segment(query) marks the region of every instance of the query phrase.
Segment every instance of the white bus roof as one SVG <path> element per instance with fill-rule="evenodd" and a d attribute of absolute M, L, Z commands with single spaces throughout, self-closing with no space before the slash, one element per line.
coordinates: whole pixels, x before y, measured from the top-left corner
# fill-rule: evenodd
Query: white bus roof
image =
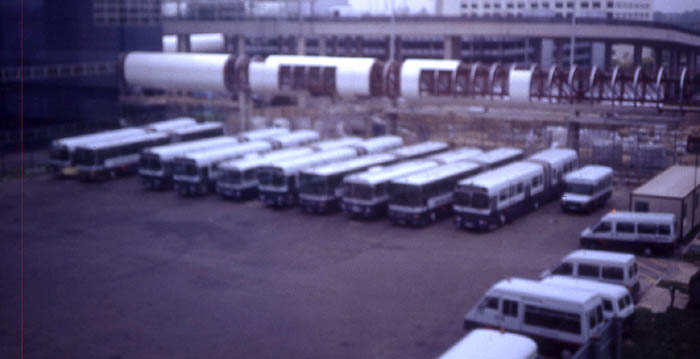
<path fill-rule="evenodd" d="M 601 180 L 607 176 L 611 176 L 613 172 L 612 168 L 606 166 L 594 165 L 588 165 L 569 173 L 564 177 L 564 181 L 569 182 L 576 183 L 580 183 L 593 184 L 597 181 Z"/>
<path fill-rule="evenodd" d="M 289 159 L 302 156 L 313 153 L 313 150 L 309 147 L 303 147 L 299 148 L 293 148 L 280 150 L 258 155 L 227 161 L 220 164 L 218 168 L 222 168 L 234 170 L 244 171 L 269 164 L 276 160 L 280 160 Z"/>
<path fill-rule="evenodd" d="M 359 144 L 363 142 L 362 138 L 356 137 L 343 137 L 343 138 L 321 141 L 310 146 L 317 151 L 326 151 Z"/>
<path fill-rule="evenodd" d="M 341 161 L 345 159 L 351 158 L 357 155 L 357 150 L 352 148 L 341 148 L 333 150 L 320 152 L 311 154 L 307 156 L 300 157 L 284 160 L 273 161 L 269 166 L 271 166 L 282 170 L 285 175 L 296 173 L 301 170 L 336 160 Z"/>
<path fill-rule="evenodd" d="M 536 358 L 537 354 L 537 345 L 535 341 L 525 336 L 517 334 L 499 331 L 491 329 L 475 329 L 455 344 L 437 359 L 529 359 Z"/>
<path fill-rule="evenodd" d="M 428 157 L 428 159 L 437 161 L 444 164 L 449 163 L 471 159 L 476 156 L 483 154 L 483 152 L 481 149 L 469 147 L 465 147 L 441 153 L 436 154 Z"/>
<path fill-rule="evenodd" d="M 366 184 L 372 186 L 389 181 L 393 179 L 434 167 L 436 167 L 440 164 L 434 161 L 424 160 L 412 160 L 414 161 L 405 162 L 393 165 L 377 170 L 369 170 L 346 177 L 345 182 Z"/>
<path fill-rule="evenodd" d="M 146 133 L 133 136 L 126 137 L 95 143 L 79 145 L 77 147 L 95 150 L 132 143 L 150 140 L 165 139 L 169 137 L 167 134 L 160 132 L 153 133 Z"/>
<path fill-rule="evenodd" d="M 578 305 L 585 305 L 600 296 L 590 291 L 567 288 L 563 288 L 544 284 L 538 281 L 519 278 L 509 278 L 498 282 L 486 293 L 495 292 L 502 294 L 520 295 L 529 299 L 534 300 L 539 298 Z"/>
<path fill-rule="evenodd" d="M 139 135 L 146 133 L 145 129 L 137 128 L 122 128 L 124 129 L 119 129 L 87 134 L 54 140 L 52 145 L 62 145 L 71 149 L 83 144 L 95 141 L 107 141 L 130 136 Z"/>
<path fill-rule="evenodd" d="M 221 161 L 238 157 L 249 153 L 266 151 L 271 149 L 272 147 L 268 142 L 260 141 L 252 141 L 230 146 L 223 147 L 193 152 L 185 154 L 179 158 L 189 159 L 194 161 L 199 166 L 204 166 Z"/>
<path fill-rule="evenodd" d="M 567 276 L 555 275 L 549 276 L 540 281 L 545 284 L 563 286 L 561 287 L 578 288 L 584 290 L 591 290 L 603 296 L 617 298 L 622 297 L 629 294 L 629 292 L 624 286 L 615 284 Z"/>
<path fill-rule="evenodd" d="M 339 162 L 324 165 L 303 171 L 304 173 L 325 176 L 329 176 L 345 172 L 383 164 L 396 160 L 398 157 L 395 155 L 387 153 L 381 153 L 377 154 L 369 155 L 363 157 L 355 158 Z"/>
<path fill-rule="evenodd" d="M 437 180 L 467 172 L 478 170 L 480 167 L 477 163 L 464 161 L 466 162 L 458 162 L 442 165 L 415 173 L 407 175 L 403 177 L 392 180 L 393 183 L 396 183 L 410 185 L 422 185 L 433 182 Z"/>
<path fill-rule="evenodd" d="M 289 130 L 285 128 L 266 128 L 264 129 L 254 130 L 243 132 L 238 135 L 238 139 L 242 141 L 251 141 L 262 140 L 281 135 L 289 133 Z"/>
<path fill-rule="evenodd" d="M 516 148 L 505 147 L 501 147 L 485 152 L 481 155 L 473 158 L 480 163 L 488 165 L 510 158 L 521 155 L 524 152 L 520 149 Z"/>
<path fill-rule="evenodd" d="M 170 133 L 177 135 L 183 135 L 212 129 L 223 128 L 223 124 L 216 122 L 206 122 L 202 123 L 197 123 L 192 125 L 180 127 L 173 129 Z"/>
<path fill-rule="evenodd" d="M 648 196 L 681 199 L 687 197 L 693 190 L 696 185 L 695 177 L 696 173 L 695 168 L 690 166 L 683 166 L 675 165 L 670 167 L 647 182 L 643 185 L 635 189 L 632 193 L 633 196 Z M 699 172 L 697 184 L 700 184 L 700 174 Z"/>
<path fill-rule="evenodd" d="M 272 137 L 271 139 L 276 142 L 282 145 L 282 147 L 286 147 L 300 143 L 305 142 L 318 140 L 320 138 L 319 134 L 315 131 L 311 130 L 299 130 L 291 132 Z"/>
<path fill-rule="evenodd" d="M 372 153 L 383 152 L 400 146 L 403 144 L 403 140 L 400 136 L 387 135 L 367 139 L 357 145 L 357 146 L 365 149 L 368 153 Z"/>
<path fill-rule="evenodd" d="M 577 158 L 577 152 L 571 149 L 564 149 L 554 148 L 552 149 L 548 149 L 535 153 L 527 159 L 544 162 L 548 163 L 552 165 L 557 165 Z"/>
<path fill-rule="evenodd" d="M 537 173 L 542 171 L 542 166 L 534 163 L 519 161 L 491 170 L 463 180 L 459 182 L 459 186 L 472 186 L 486 189 L 489 192 L 497 188 L 498 186 L 528 175 Z"/>
<path fill-rule="evenodd" d="M 631 254 L 620 253 L 607 251 L 593 250 L 575 250 L 570 253 L 563 258 L 562 261 L 574 260 L 610 262 L 611 263 L 627 263 L 635 260 L 635 256 Z"/>
<path fill-rule="evenodd" d="M 673 223 L 675 216 L 673 213 L 647 212 L 638 212 L 618 211 L 610 212 L 603 216 L 600 220 L 629 221 L 651 221 L 660 222 Z"/>
<path fill-rule="evenodd" d="M 391 152 L 400 156 L 403 158 L 412 157 L 423 155 L 427 153 L 431 153 L 436 151 L 445 150 L 449 148 L 448 144 L 444 142 L 432 141 L 423 142 L 407 146 L 401 147 L 392 151 Z"/>
<path fill-rule="evenodd" d="M 196 124 L 196 120 L 192 118 L 186 117 L 176 118 L 152 123 L 142 126 L 148 130 L 155 131 L 168 131 L 173 130 L 177 128 L 189 126 Z"/>
<path fill-rule="evenodd" d="M 208 138 L 195 140 L 152 147 L 146 149 L 142 152 L 158 155 L 162 159 L 170 158 L 184 153 L 214 148 L 223 146 L 239 144 L 238 142 L 234 137 L 226 136 L 217 136 L 219 137 Z"/>

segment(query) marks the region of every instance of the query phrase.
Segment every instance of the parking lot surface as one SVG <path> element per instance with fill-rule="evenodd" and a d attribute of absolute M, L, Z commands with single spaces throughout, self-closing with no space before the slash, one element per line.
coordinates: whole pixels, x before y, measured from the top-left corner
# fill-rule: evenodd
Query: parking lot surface
<path fill-rule="evenodd" d="M 53 357 L 78 358 L 400 358 L 435 358 L 463 335 L 462 316 L 495 281 L 511 276 L 535 278 L 570 251 L 579 247 L 578 236 L 583 227 L 594 223 L 607 210 L 627 207 L 627 191 L 618 189 L 605 208 L 588 215 L 563 215 L 555 201 L 493 232 L 477 233 L 456 229 L 451 217 L 424 229 L 393 227 L 386 219 L 373 221 L 350 220 L 345 214 L 309 215 L 295 208 L 280 211 L 262 207 L 256 200 L 243 203 L 224 201 L 214 195 L 201 198 L 179 198 L 171 192 L 145 192 L 135 178 L 87 184 L 69 180 L 58 181 L 42 176 L 24 181 L 24 353 L 27 358 Z M 19 181 L 0 185 L 0 208 L 3 220 L 0 288 L 2 292 L 0 342 L 1 357 L 17 357 L 19 309 Z"/>

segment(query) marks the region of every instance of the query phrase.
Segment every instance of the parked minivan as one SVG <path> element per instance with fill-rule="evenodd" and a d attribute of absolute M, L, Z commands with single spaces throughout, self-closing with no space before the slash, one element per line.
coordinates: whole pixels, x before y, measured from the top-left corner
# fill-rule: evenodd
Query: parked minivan
<path fill-rule="evenodd" d="M 481 359 L 495 358 L 502 359 L 536 359 L 538 352 L 536 342 L 526 336 L 518 334 L 498 331 L 493 329 L 475 329 L 455 344 L 437 359 L 464 359 L 468 358 Z"/>
<path fill-rule="evenodd" d="M 593 226 L 586 228 L 581 234 L 581 246 L 593 249 L 600 248 L 621 249 L 642 250 L 645 255 L 650 255 L 655 251 L 668 251 L 674 248 L 678 240 L 677 222 L 674 214 L 668 213 L 613 212 L 604 215 L 599 222 Z"/>
<path fill-rule="evenodd" d="M 632 295 L 636 302 L 639 291 L 639 277 L 637 263 L 635 256 L 631 254 L 594 250 L 575 250 L 563 258 L 561 262 L 554 269 L 545 271 L 541 276 L 542 278 L 552 275 L 570 276 L 610 283 L 614 284 L 623 285 Z"/>
<path fill-rule="evenodd" d="M 552 285 L 567 288 L 579 289 L 592 291 L 600 295 L 603 303 L 603 313 L 606 318 L 613 318 L 621 320 L 623 325 L 623 329 L 626 331 L 630 328 L 634 319 L 634 307 L 632 298 L 630 293 L 625 287 L 621 285 L 565 276 L 553 275 L 540 280 L 542 284 Z"/>
<path fill-rule="evenodd" d="M 592 165 L 588 165 L 564 176 L 564 193 L 561 199 L 561 206 L 564 211 L 584 211 L 586 212 L 603 205 L 611 197 L 613 181 L 613 172 L 612 168 L 606 166 Z"/>

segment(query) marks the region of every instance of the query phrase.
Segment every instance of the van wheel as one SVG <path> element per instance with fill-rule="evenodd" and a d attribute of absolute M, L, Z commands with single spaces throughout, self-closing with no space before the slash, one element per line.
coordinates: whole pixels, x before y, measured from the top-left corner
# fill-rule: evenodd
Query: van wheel
<path fill-rule="evenodd" d="M 109 173 L 109 177 L 112 179 L 114 179 L 118 176 L 117 175 L 115 170 L 111 170 Z"/>
<path fill-rule="evenodd" d="M 535 200 L 533 204 L 533 208 L 536 210 L 539 209 L 540 206 L 539 201 L 540 200 Z"/>
<path fill-rule="evenodd" d="M 645 247 L 643 251 L 643 254 L 648 257 L 652 255 L 652 249 L 649 247 Z"/>
<path fill-rule="evenodd" d="M 499 216 L 499 222 L 500 226 L 501 226 L 505 225 L 507 221 L 506 217 L 504 213 L 501 213 Z"/>
<path fill-rule="evenodd" d="M 430 217 L 430 221 L 431 223 L 435 223 L 437 219 L 436 213 L 433 211 L 432 211 L 429 216 Z"/>

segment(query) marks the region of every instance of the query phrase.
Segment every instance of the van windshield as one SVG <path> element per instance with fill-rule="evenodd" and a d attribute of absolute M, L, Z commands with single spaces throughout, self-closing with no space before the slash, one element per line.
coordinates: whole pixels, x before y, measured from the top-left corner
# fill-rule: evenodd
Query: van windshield
<path fill-rule="evenodd" d="M 350 198 L 355 198 L 368 200 L 373 198 L 373 190 L 371 186 L 363 184 L 346 183 L 344 187 L 344 196 Z"/>
<path fill-rule="evenodd" d="M 69 159 L 69 155 L 67 147 L 63 145 L 53 144 L 52 144 L 50 148 L 49 153 L 51 159 L 62 160 L 67 160 Z"/>
<path fill-rule="evenodd" d="M 586 184 L 568 183 L 567 182 L 565 192 L 568 193 L 578 194 L 585 195 L 592 195 L 593 193 L 594 186 Z"/>
<path fill-rule="evenodd" d="M 472 196 L 472 207 L 478 209 L 488 209 L 489 207 L 489 198 L 487 193 L 483 192 L 484 193 L 474 193 Z"/>
<path fill-rule="evenodd" d="M 76 164 L 85 165 L 95 165 L 97 162 L 97 156 L 96 152 L 89 149 L 83 148 L 78 148 L 75 152 L 74 158 Z"/>

